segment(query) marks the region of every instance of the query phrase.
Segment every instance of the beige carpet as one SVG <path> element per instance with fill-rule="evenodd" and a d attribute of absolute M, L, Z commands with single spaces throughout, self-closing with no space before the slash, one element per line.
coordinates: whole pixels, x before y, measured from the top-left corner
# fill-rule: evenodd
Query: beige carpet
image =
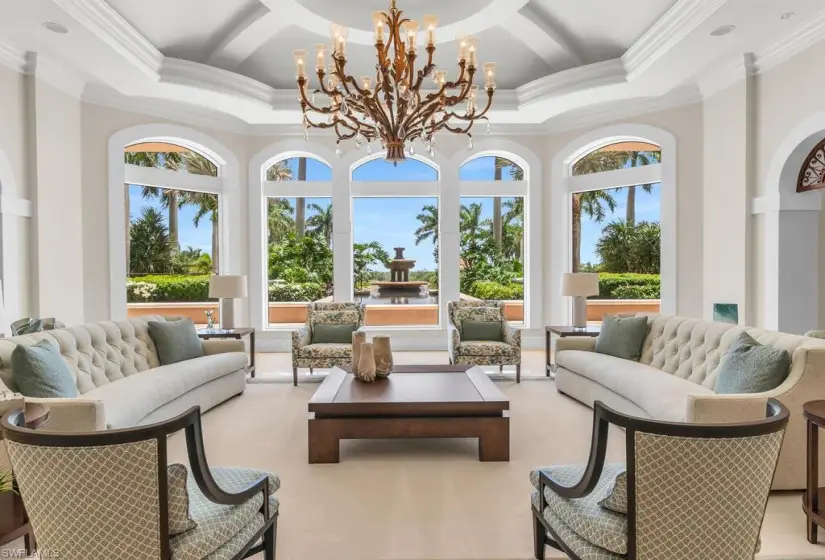
<path fill-rule="evenodd" d="M 557 393 L 550 381 L 526 381 L 519 385 L 508 381 L 498 384 L 511 400 L 511 461 L 507 463 L 478 463 L 475 440 L 348 441 L 342 444 L 340 465 L 307 465 L 307 402 L 318 385 L 250 384 L 245 394 L 204 415 L 207 455 L 212 465 L 240 465 L 272 470 L 281 475 L 279 534 L 277 556 L 279 560 L 333 559 L 338 560 L 529 560 L 532 556 L 528 471 L 538 465 L 585 462 L 589 448 L 592 414 L 589 409 Z M 763 547 L 758 559 L 825 559 L 825 545 L 813 546 L 806 542 L 799 494 L 772 496 L 762 535 Z M 623 460 L 623 432 L 612 431 L 607 460 Z M 170 440 L 170 461 L 185 461 L 185 443 L 181 433 Z M 564 558 L 549 552 L 547 558 Z"/>

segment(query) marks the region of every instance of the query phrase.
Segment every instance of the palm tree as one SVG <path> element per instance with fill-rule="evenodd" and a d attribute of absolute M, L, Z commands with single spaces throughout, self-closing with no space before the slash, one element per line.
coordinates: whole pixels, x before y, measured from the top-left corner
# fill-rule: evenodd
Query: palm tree
<path fill-rule="evenodd" d="M 517 197 L 506 201 L 502 204 L 507 210 L 503 216 L 504 224 L 504 229 L 503 250 L 506 256 L 523 262 L 524 209 L 524 197 Z"/>
<path fill-rule="evenodd" d="M 387 265 L 390 261 L 390 256 L 377 240 L 367 243 L 353 243 L 353 264 L 356 288 L 363 285 L 365 281 L 364 277 L 370 265 L 379 264 Z"/>
<path fill-rule="evenodd" d="M 167 189 L 159 187 L 143 186 L 142 193 L 143 198 L 158 198 L 163 208 L 167 209 L 167 217 L 170 241 L 173 253 L 180 250 L 178 230 L 178 224 L 179 192 L 173 189 Z M 150 157 L 146 161 L 154 161 L 154 167 L 162 167 L 169 170 L 178 171 L 183 160 L 182 152 L 157 152 L 145 154 Z"/>
<path fill-rule="evenodd" d="M 211 256 L 213 273 L 218 273 L 220 262 L 220 239 L 218 210 L 219 206 L 217 194 L 187 191 L 180 194 L 179 208 L 188 205 L 195 206 L 197 210 L 193 218 L 193 224 L 197 229 L 203 217 L 209 215 L 212 226 L 212 249 Z M 200 154 L 191 151 L 183 153 L 182 162 L 187 172 L 191 174 L 210 176 L 217 176 L 217 166 Z"/>
<path fill-rule="evenodd" d="M 294 209 L 287 198 L 269 198 L 268 205 L 268 240 L 270 244 L 280 244 L 289 234 L 295 230 L 295 222 L 293 217 Z"/>
<path fill-rule="evenodd" d="M 439 225 L 438 218 L 438 208 L 434 205 L 425 205 L 420 213 L 415 218 L 422 224 L 414 231 L 416 246 L 427 239 L 431 239 L 434 246 L 433 253 L 435 262 L 438 263 L 438 242 L 439 236 L 438 229 Z"/>
<path fill-rule="evenodd" d="M 463 245 L 465 240 L 471 240 L 478 239 L 481 235 L 484 223 L 481 219 L 482 207 L 480 203 L 473 203 L 468 206 L 461 204 L 460 213 L 460 233 Z"/>
<path fill-rule="evenodd" d="M 296 200 L 296 231 L 299 239 L 305 234 L 306 224 L 306 200 L 302 197 L 298 197 Z M 307 181 L 307 158 L 303 157 L 298 158 L 298 181 Z"/>
<path fill-rule="evenodd" d="M 630 167 L 635 167 L 649 165 L 653 163 L 657 163 L 661 161 L 661 151 L 628 151 L 623 152 L 626 156 L 627 161 L 630 163 Z M 626 223 L 630 226 L 635 225 L 635 212 L 636 186 L 629 186 L 627 194 L 626 215 Z M 645 192 L 650 193 L 652 189 L 652 184 L 640 185 Z"/>
<path fill-rule="evenodd" d="M 605 204 L 612 213 L 616 206 L 616 201 L 609 191 L 598 190 L 578 193 L 573 193 L 572 210 L 572 272 L 578 272 L 580 265 L 581 237 L 581 220 L 582 212 L 598 223 L 604 220 L 606 216 L 604 209 Z M 573 175 L 580 175 L 603 172 L 622 168 L 626 163 L 626 153 L 619 151 L 594 151 L 578 160 L 573 167 Z"/>
<path fill-rule="evenodd" d="M 267 170 L 266 177 L 266 181 L 289 181 L 293 179 L 292 169 L 288 166 L 285 159 L 274 164 Z"/>
<path fill-rule="evenodd" d="M 502 239 L 502 202 L 501 197 L 493 197 L 493 237 L 494 241 L 498 247 L 501 247 Z M 510 162 L 504 158 L 499 157 L 495 157 L 494 170 L 494 181 L 502 181 L 502 171 L 504 167 L 507 167 Z"/>
<path fill-rule="evenodd" d="M 129 270 L 133 273 L 142 273 L 147 274 L 168 272 L 172 266 L 171 246 L 167 227 L 163 222 L 163 218 L 155 208 L 148 206 L 142 209 L 140 217 L 131 224 L 131 239 L 132 247 L 130 253 Z"/>
<path fill-rule="evenodd" d="M 138 165 L 136 166 L 153 168 L 158 166 L 158 154 L 150 152 L 125 152 L 125 164 Z M 125 184 L 125 217 L 126 215 L 125 228 L 126 262 L 130 264 L 130 258 L 131 244 L 130 240 L 131 232 L 131 222 L 130 199 L 129 184 Z"/>
<path fill-rule="evenodd" d="M 310 233 L 317 234 L 321 236 L 326 242 L 329 247 L 332 247 L 332 228 L 333 222 L 332 205 L 331 203 L 323 207 L 315 203 L 309 203 L 308 208 L 315 212 L 306 222 L 309 227 Z"/>

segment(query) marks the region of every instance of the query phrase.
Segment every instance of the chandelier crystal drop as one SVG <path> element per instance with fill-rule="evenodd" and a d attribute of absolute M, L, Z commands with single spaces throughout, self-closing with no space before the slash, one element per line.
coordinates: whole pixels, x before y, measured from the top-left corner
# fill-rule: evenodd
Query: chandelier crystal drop
<path fill-rule="evenodd" d="M 473 83 L 478 69 L 478 41 L 467 36 L 458 41 L 458 77 L 450 82 L 445 70 L 437 69 L 434 63 L 436 17 L 428 14 L 423 17 L 426 63 L 416 69 L 419 50 L 419 23 L 403 17 L 403 11 L 396 9 L 396 0 L 391 0 L 390 11 L 372 13 L 377 61 L 374 75 L 357 78 L 347 74 L 347 28 L 336 24 L 331 25 L 332 49 L 325 44 L 316 45 L 315 68 L 318 79 L 317 89 L 310 91 L 307 50 L 297 50 L 292 53 L 296 64 L 300 104 L 306 128 L 333 129 L 338 139 L 336 152 L 340 154 L 340 142 L 355 138 L 357 148 L 366 140 L 369 152 L 371 140 L 379 140 L 386 151 L 385 159 L 396 164 L 405 160 L 405 147 L 410 143 L 410 155 L 415 153 L 411 143 L 422 139 L 432 153 L 435 133 L 442 130 L 467 135 L 472 149 L 471 130 L 476 121 L 490 121 L 487 117 L 496 88 L 495 77 L 496 63 L 484 63 L 482 69 L 486 101 L 480 110 L 479 87 Z M 331 64 L 327 64 L 327 52 L 331 50 Z M 319 117 L 316 122 L 310 119 L 310 114 Z M 316 103 L 317 97 L 327 101 Z M 423 89 L 425 83 L 433 89 Z"/>

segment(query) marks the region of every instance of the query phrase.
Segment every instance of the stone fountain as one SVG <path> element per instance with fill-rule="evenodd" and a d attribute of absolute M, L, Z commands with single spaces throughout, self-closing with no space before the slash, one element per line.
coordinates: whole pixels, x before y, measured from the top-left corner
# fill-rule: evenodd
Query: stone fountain
<path fill-rule="evenodd" d="M 390 271 L 390 281 L 374 281 L 370 284 L 377 287 L 379 296 L 402 296 L 419 295 L 421 291 L 422 287 L 428 286 L 429 283 L 425 281 L 409 281 L 410 271 L 415 265 L 415 260 L 407 259 L 403 256 L 405 248 L 401 247 L 394 248 L 395 254 L 395 258 L 386 266 Z"/>

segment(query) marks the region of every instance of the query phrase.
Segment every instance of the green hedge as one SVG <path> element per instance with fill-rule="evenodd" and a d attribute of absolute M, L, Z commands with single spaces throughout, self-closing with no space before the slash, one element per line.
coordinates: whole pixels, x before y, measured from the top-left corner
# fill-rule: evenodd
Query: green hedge
<path fill-rule="evenodd" d="M 488 300 L 523 300 L 523 285 L 513 283 L 507 285 L 492 281 L 477 281 L 472 283 L 468 291 L 467 295 L 481 299 Z"/>
<path fill-rule="evenodd" d="M 127 301 L 131 303 L 160 302 L 198 302 L 211 301 L 208 296 L 210 275 L 189 276 L 185 275 L 151 275 L 147 276 L 129 278 L 127 282 Z"/>
<path fill-rule="evenodd" d="M 660 299 L 660 276 L 655 274 L 613 273 L 599 273 L 599 295 L 591 299 Z"/>
<path fill-rule="evenodd" d="M 278 283 L 270 283 L 268 290 L 270 302 L 311 302 L 325 297 L 325 291 L 322 285 L 315 283 Z"/>

